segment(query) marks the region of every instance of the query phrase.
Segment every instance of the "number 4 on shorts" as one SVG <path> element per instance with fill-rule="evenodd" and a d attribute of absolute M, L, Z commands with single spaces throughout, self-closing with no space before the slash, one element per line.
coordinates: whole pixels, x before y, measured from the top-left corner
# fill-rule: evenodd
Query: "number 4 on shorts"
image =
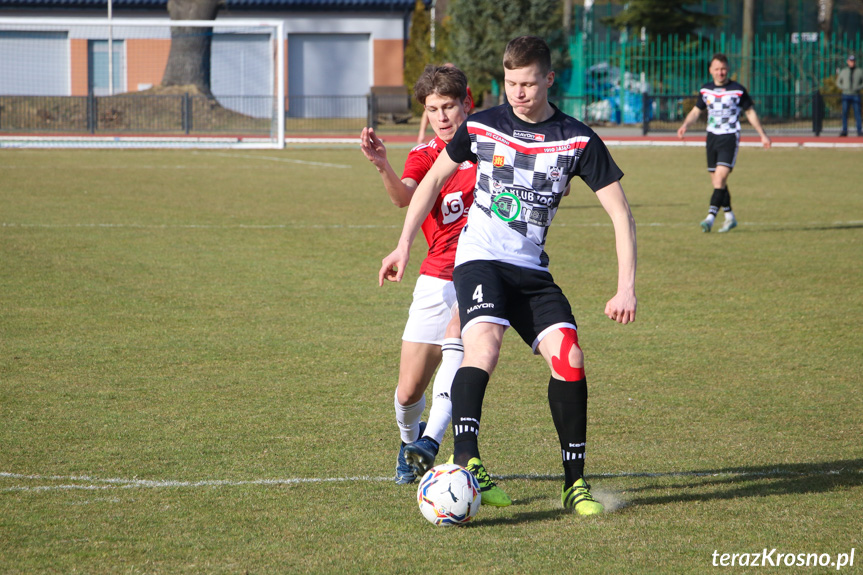
<path fill-rule="evenodd" d="M 478 284 L 473 294 L 472 299 L 476 300 L 478 304 L 479 303 L 483 303 L 483 299 L 482 284 Z"/>

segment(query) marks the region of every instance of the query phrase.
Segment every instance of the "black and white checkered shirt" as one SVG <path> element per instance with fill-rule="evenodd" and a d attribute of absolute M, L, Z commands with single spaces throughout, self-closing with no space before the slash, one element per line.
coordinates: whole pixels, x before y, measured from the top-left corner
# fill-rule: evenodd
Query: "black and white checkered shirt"
<path fill-rule="evenodd" d="M 477 163 L 477 177 L 473 205 L 469 210 L 467 223 L 459 239 L 455 265 L 474 260 L 494 260 L 534 269 L 547 270 L 549 260 L 544 248 L 549 227 L 570 181 L 575 176 L 580 176 L 592 190 L 597 191 L 620 179 L 624 175 L 614 162 L 603 142 L 589 127 L 555 108 L 553 116 L 544 122 L 533 124 L 520 120 L 508 104 L 472 114 L 459 129 L 445 149 L 452 160 L 458 162 L 471 161 Z"/>
<path fill-rule="evenodd" d="M 737 133 L 741 130 L 740 117 L 741 113 L 752 107 L 753 103 L 745 88 L 740 84 L 734 81 L 729 81 L 721 87 L 712 82 L 706 83 L 700 90 L 698 99 L 695 104 L 699 109 L 708 111 L 707 131 L 714 134 L 732 134 Z"/>

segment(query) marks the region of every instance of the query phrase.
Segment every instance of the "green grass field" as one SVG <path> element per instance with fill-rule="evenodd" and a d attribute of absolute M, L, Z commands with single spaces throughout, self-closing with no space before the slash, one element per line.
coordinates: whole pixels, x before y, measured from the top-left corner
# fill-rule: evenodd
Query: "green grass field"
<path fill-rule="evenodd" d="M 357 149 L 296 149 L 281 151 L 73 151 L 5 150 L 0 153 L 0 573 L 646 573 L 763 572 L 762 567 L 714 567 L 722 553 L 830 554 L 830 562 L 856 549 L 855 562 L 840 571 L 860 573 L 863 562 L 863 398 L 863 201 L 860 150 L 743 148 L 729 186 L 741 226 L 729 234 L 702 234 L 698 226 L 711 193 L 701 148 L 614 148 L 639 231 L 638 318 L 632 326 L 615 325 L 602 312 L 617 286 L 612 227 L 592 193 L 578 182 L 558 213 L 548 244 L 553 273 L 573 304 L 586 357 L 590 396 L 587 467 L 594 490 L 610 511 L 596 518 L 580 519 L 561 510 L 559 450 L 546 400 L 547 368 L 511 333 L 486 396 L 481 442 L 484 461 L 516 503 L 507 509 L 483 508 L 469 527 L 444 529 L 428 525 L 416 508 L 415 488 L 391 483 L 398 440 L 392 406 L 401 333 L 422 252 L 419 240 L 405 283 L 377 287 L 378 263 L 394 246 L 405 214 L 390 205 L 377 174 Z M 766 571 L 833 573 L 837 566 L 783 567 Z M 392 164 L 402 164 L 407 148 L 391 149 Z M 440 457 L 452 452 L 449 432 Z"/>

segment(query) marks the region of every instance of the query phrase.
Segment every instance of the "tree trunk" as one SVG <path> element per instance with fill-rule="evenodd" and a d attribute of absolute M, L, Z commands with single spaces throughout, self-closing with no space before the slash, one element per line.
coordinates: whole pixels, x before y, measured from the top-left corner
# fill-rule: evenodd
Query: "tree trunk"
<path fill-rule="evenodd" d="M 750 76 L 754 35 L 754 11 L 755 5 L 754 0 L 744 0 L 743 5 L 742 55 L 740 73 L 740 81 L 744 86 L 751 87 L 751 78 Z"/>
<path fill-rule="evenodd" d="M 174 27 L 171 31 L 171 46 L 161 86 L 193 86 L 202 94 L 212 98 L 210 87 L 210 67 L 212 36 L 212 28 Z M 171 20 L 214 20 L 219 8 L 220 0 L 168 0 L 168 10 Z"/>
<path fill-rule="evenodd" d="M 818 21 L 821 30 L 828 38 L 832 31 L 832 27 L 834 4 L 833 0 L 819 0 L 818 5 Z"/>

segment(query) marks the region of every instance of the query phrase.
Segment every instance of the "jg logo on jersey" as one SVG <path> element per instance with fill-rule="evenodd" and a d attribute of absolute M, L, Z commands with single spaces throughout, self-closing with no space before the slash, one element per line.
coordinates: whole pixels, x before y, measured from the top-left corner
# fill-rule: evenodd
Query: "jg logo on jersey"
<path fill-rule="evenodd" d="M 446 225 L 455 221 L 464 214 L 464 208 L 463 195 L 461 191 L 448 193 L 443 199 L 441 205 L 442 223 Z"/>

